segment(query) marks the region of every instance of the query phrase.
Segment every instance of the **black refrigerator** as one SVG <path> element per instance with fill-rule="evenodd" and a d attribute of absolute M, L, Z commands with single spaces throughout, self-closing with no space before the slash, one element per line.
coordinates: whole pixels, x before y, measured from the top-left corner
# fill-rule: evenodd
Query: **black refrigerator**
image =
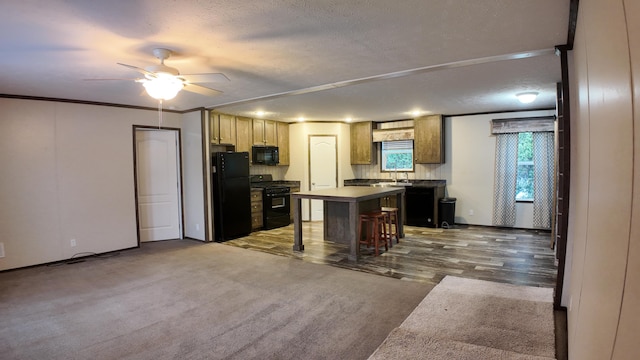
<path fill-rule="evenodd" d="M 220 242 L 248 235 L 251 231 L 251 204 L 249 170 L 249 152 L 217 152 L 212 155 L 213 208 L 214 228 L 214 240 Z"/>

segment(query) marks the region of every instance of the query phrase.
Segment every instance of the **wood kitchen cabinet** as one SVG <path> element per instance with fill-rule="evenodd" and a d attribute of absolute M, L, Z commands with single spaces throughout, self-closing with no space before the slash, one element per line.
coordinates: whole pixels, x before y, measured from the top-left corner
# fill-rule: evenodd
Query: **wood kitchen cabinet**
<path fill-rule="evenodd" d="M 251 157 L 252 135 L 252 121 L 250 118 L 242 117 L 237 116 L 236 119 L 236 134 L 237 132 L 236 140 L 236 144 L 235 150 L 238 152 L 249 152 Z"/>
<path fill-rule="evenodd" d="M 262 189 L 259 189 L 251 189 L 251 205 L 252 231 L 258 230 L 263 227 L 263 204 L 262 193 L 263 193 Z"/>
<path fill-rule="evenodd" d="M 430 115 L 414 119 L 414 155 L 415 163 L 424 164 L 441 164 L 445 162 L 444 141 L 444 121 L 442 115 Z"/>
<path fill-rule="evenodd" d="M 397 197 L 395 196 L 388 196 L 380 199 L 380 206 L 383 207 L 398 207 L 397 204 Z"/>
<path fill-rule="evenodd" d="M 230 115 L 211 112 L 210 117 L 211 143 L 215 144 L 236 145 L 236 121 L 234 116 Z"/>
<path fill-rule="evenodd" d="M 372 164 L 376 163 L 376 157 L 375 146 L 373 142 L 373 122 L 359 122 L 351 124 L 350 135 L 351 142 L 350 147 L 351 161 L 351 165 Z"/>
<path fill-rule="evenodd" d="M 277 122 L 272 120 L 257 119 L 253 119 L 253 140 L 252 144 L 260 146 L 277 146 Z"/>
<path fill-rule="evenodd" d="M 277 122 L 277 145 L 279 149 L 279 165 L 290 165 L 289 137 L 289 124 L 284 122 Z"/>

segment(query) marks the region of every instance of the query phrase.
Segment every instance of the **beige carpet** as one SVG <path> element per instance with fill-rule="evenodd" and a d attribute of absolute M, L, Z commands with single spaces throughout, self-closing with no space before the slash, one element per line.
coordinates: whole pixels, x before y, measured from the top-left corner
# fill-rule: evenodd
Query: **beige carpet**
<path fill-rule="evenodd" d="M 446 276 L 442 282 L 433 289 L 401 325 L 391 333 L 370 359 L 544 359 L 555 358 L 555 348 L 552 289 L 520 286 Z"/>

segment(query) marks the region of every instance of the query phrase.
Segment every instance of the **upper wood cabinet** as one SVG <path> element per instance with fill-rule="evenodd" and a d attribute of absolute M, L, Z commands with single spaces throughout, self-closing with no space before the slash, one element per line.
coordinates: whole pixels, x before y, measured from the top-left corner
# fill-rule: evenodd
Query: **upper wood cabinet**
<path fill-rule="evenodd" d="M 284 122 L 276 122 L 277 134 L 277 145 L 279 149 L 279 165 L 290 165 L 289 135 L 289 124 Z"/>
<path fill-rule="evenodd" d="M 362 164 L 374 164 L 376 161 L 376 154 L 372 136 L 373 132 L 373 122 L 359 122 L 351 124 L 350 135 L 351 142 L 350 146 L 351 160 L 351 164 L 355 165 Z"/>
<path fill-rule="evenodd" d="M 212 111 L 210 116 L 211 140 L 211 144 L 223 144 L 236 145 L 236 124 L 235 117 L 231 115 L 223 114 L 219 114 Z"/>
<path fill-rule="evenodd" d="M 414 155 L 415 163 L 426 164 L 441 164 L 445 162 L 444 141 L 444 120 L 442 115 L 430 115 L 414 119 Z"/>
<path fill-rule="evenodd" d="M 260 119 L 253 119 L 253 145 L 277 146 L 277 128 L 276 121 Z"/>
<path fill-rule="evenodd" d="M 237 133 L 235 150 L 238 152 L 248 151 L 251 157 L 252 135 L 252 120 L 249 118 L 237 116 L 236 119 L 236 131 Z"/>

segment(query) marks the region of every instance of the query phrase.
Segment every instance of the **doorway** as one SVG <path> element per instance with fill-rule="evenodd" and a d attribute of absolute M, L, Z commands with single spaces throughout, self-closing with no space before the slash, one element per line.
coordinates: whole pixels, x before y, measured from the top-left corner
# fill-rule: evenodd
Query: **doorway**
<path fill-rule="evenodd" d="M 336 135 L 310 135 L 309 140 L 309 154 L 310 190 L 316 190 L 333 188 L 337 188 L 337 168 L 338 164 L 337 153 L 337 142 Z M 319 221 L 323 220 L 323 200 L 310 200 L 310 221 Z"/>
<path fill-rule="evenodd" d="M 163 129 L 139 127 L 134 127 L 134 166 L 138 237 L 139 242 L 157 241 L 182 238 L 182 219 L 180 170 L 181 166 L 180 157 L 180 129 Z"/>

